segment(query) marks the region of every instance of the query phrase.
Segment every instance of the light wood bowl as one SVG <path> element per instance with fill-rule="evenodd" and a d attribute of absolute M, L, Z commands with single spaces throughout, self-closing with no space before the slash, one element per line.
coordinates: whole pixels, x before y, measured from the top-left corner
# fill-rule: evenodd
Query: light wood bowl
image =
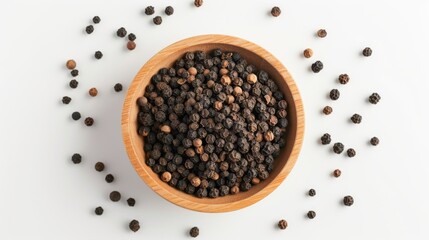
<path fill-rule="evenodd" d="M 255 44 L 239 38 L 222 35 L 203 35 L 182 40 L 163 49 L 148 61 L 140 70 L 135 77 L 129 88 L 124 102 L 122 116 L 122 134 L 128 156 L 136 171 L 149 187 L 164 198 L 177 205 L 185 208 L 202 212 L 225 212 L 240 209 L 255 203 L 265 197 L 281 184 L 293 167 L 299 154 L 303 140 L 304 126 L 304 117 L 303 106 L 299 92 L 295 83 L 285 67 L 270 53 Z M 249 191 L 213 199 L 209 198 L 198 198 L 180 191 L 161 181 L 159 177 L 145 162 L 145 153 L 143 149 L 143 139 L 138 133 L 137 117 L 139 108 L 136 102 L 139 97 L 143 95 L 146 85 L 150 82 L 151 76 L 157 73 L 161 67 L 171 67 L 177 59 L 181 57 L 185 52 L 198 50 L 209 51 L 219 47 L 225 51 L 235 51 L 240 53 L 248 62 L 269 73 L 270 77 L 276 82 L 283 93 L 288 103 L 288 118 L 289 124 L 286 131 L 286 145 L 281 151 L 280 156 L 276 158 L 273 172 L 270 174 L 269 178 L 254 186 Z"/>

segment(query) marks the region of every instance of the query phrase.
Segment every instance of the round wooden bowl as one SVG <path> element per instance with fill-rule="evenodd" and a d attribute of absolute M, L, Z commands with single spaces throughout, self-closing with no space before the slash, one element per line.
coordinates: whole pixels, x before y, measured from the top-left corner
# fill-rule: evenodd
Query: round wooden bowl
<path fill-rule="evenodd" d="M 304 129 L 304 117 L 303 106 L 299 92 L 295 83 L 285 67 L 270 53 L 255 44 L 239 38 L 222 35 L 203 35 L 182 40 L 163 49 L 148 61 L 140 70 L 135 77 L 129 88 L 124 102 L 122 116 L 122 133 L 127 152 L 131 162 L 137 172 L 150 188 L 167 200 L 181 207 L 202 212 L 225 212 L 240 209 L 255 203 L 265 197 L 281 184 L 293 167 L 297 159 L 302 144 Z M 281 149 L 281 153 L 275 160 L 274 170 L 270 174 L 269 178 L 254 186 L 249 191 L 213 199 L 209 198 L 198 198 L 180 191 L 161 181 L 159 177 L 145 162 L 145 153 L 143 149 L 144 141 L 138 133 L 138 126 L 137 117 L 139 108 L 136 102 L 139 97 L 143 95 L 146 86 L 150 81 L 151 77 L 163 67 L 171 67 L 177 59 L 181 57 L 185 52 L 198 50 L 209 51 L 219 47 L 225 51 L 236 51 L 250 63 L 261 69 L 265 70 L 277 84 L 283 93 L 288 103 L 288 118 L 289 124 L 286 131 L 286 146 Z"/>

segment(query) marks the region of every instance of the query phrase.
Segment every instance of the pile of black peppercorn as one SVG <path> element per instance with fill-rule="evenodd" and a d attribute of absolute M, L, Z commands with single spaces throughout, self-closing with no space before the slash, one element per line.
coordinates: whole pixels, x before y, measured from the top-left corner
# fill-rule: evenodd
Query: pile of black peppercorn
<path fill-rule="evenodd" d="M 144 96 L 139 98 L 137 103 L 140 107 L 138 118 L 140 135 L 144 137 L 144 149 L 147 154 L 146 164 L 166 182 L 171 186 L 200 198 L 207 197 L 214 198 L 249 190 L 252 186 L 267 178 L 274 167 L 274 159 L 285 145 L 284 133 L 288 124 L 287 115 L 287 102 L 276 84 L 265 71 L 256 69 L 236 52 L 223 52 L 220 48 L 208 53 L 202 51 L 188 52 L 174 63 L 174 67 L 161 69 L 152 78 L 145 90 Z"/>

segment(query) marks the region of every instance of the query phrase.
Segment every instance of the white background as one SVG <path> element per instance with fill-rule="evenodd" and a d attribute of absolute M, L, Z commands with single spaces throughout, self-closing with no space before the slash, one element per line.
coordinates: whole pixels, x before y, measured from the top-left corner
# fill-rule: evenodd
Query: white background
<path fill-rule="evenodd" d="M 427 73 L 429 1 L 340 1 L 249 1 L 207 0 L 201 8 L 194 8 L 191 1 L 90 1 L 77 0 L 65 3 L 44 1 L 0 1 L 0 112 L 0 239 L 189 239 L 188 230 L 193 226 L 199 226 L 201 239 L 429 239 L 429 207 L 428 203 L 429 163 L 427 148 L 429 130 L 427 116 L 429 83 Z M 115 93 L 112 86 L 119 81 L 126 87 L 143 64 L 158 51 L 177 40 L 196 35 L 211 33 L 235 35 L 254 42 L 270 51 L 288 68 L 298 85 L 305 105 L 306 127 L 304 144 L 296 166 L 283 184 L 265 199 L 243 210 L 220 214 L 208 214 L 189 211 L 173 205 L 152 192 L 138 177 L 128 160 L 121 140 L 120 115 L 125 92 Z M 353 159 L 331 153 L 330 148 L 319 144 L 318 140 L 325 131 L 331 133 L 333 139 L 357 150 L 357 156 Z M 137 49 L 131 52 L 125 49 L 126 41 L 115 36 L 116 29 L 122 26 L 137 35 Z M 76 59 L 80 72 L 78 89 L 69 89 L 68 82 L 72 79 L 63 64 L 70 58 Z M 165 21 L 157 27 L 142 12 L 147 5 L 153 5 Z M 82 121 L 74 122 L 69 115 L 74 111 L 80 111 L 84 117 L 93 116 L 96 122 L 92 128 L 85 127 Z M 85 35 L 84 30 L 95 14 L 102 18 L 92 35 Z M 325 68 L 317 75 L 309 71 L 309 65 L 316 60 L 323 61 Z M 111 190 L 120 190 L 124 199 L 114 204 L 107 199 Z M 383 100 L 377 105 L 368 104 L 367 97 L 373 92 L 379 92 Z M 131 219 L 139 219 L 142 227 L 136 234 L 126 227 Z M 333 103 L 326 95 L 334 87 L 341 91 L 341 98 Z M 345 86 L 337 83 L 336 78 L 340 73 L 348 73 L 352 80 Z M 362 124 L 353 126 L 348 119 L 355 111 L 363 116 Z M 83 154 L 83 162 L 79 165 L 71 164 L 70 157 L 75 151 Z M 282 16 L 273 19 L 268 13 L 273 5 L 281 6 Z M 342 196 L 353 195 L 356 203 L 351 207 L 341 205 Z M 106 172 L 98 173 L 92 168 L 97 161 L 106 162 Z M 280 231 L 276 226 L 277 221 L 283 218 L 289 222 L 288 230 Z M 312 59 L 302 58 L 302 50 L 310 46 L 315 53 Z M 328 36 L 322 40 L 314 36 L 318 28 L 327 28 Z M 373 47 L 373 57 L 363 58 L 360 51 L 367 46 Z M 335 108 L 331 116 L 321 115 L 321 109 L 328 104 Z M 99 88 L 99 96 L 91 99 L 86 92 L 91 87 Z M 376 147 L 369 146 L 368 140 L 373 136 L 378 136 L 382 142 Z M 174 16 L 165 16 L 162 11 L 168 5 L 175 6 Z M 113 184 L 107 184 L 103 178 L 109 172 L 117 178 Z M 59 102 L 64 94 L 73 97 L 71 104 L 63 105 Z M 337 180 L 330 175 L 335 168 L 340 168 L 344 174 Z M 126 205 L 125 199 L 131 196 L 138 201 L 132 209 Z M 106 212 L 97 217 L 92 210 L 101 204 Z M 101 60 L 94 60 L 93 52 L 100 49 L 105 55 Z M 305 215 L 310 210 L 317 211 L 317 217 L 310 221 Z M 306 195 L 309 188 L 315 188 L 318 194 L 312 198 Z"/>

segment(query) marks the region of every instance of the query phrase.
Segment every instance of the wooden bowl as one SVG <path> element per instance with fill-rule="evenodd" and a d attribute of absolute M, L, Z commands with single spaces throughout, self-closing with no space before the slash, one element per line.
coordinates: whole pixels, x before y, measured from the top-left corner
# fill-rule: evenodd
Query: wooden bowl
<path fill-rule="evenodd" d="M 181 207 L 202 212 L 225 212 L 240 209 L 255 203 L 268 195 L 282 182 L 292 169 L 297 159 L 302 144 L 304 129 L 304 117 L 303 106 L 299 92 L 295 83 L 285 67 L 270 53 L 255 44 L 239 38 L 221 35 L 203 35 L 182 40 L 163 49 L 148 61 L 140 70 L 135 77 L 129 88 L 124 102 L 122 116 L 122 133 L 127 152 L 131 162 L 137 172 L 150 188 L 167 200 Z M 275 159 L 274 171 L 270 173 L 269 178 L 254 186 L 249 191 L 213 199 L 209 198 L 198 198 L 180 191 L 161 181 L 159 177 L 145 162 L 145 153 L 143 149 L 143 139 L 138 133 L 138 126 L 137 117 L 139 108 L 136 102 L 139 97 L 143 95 L 146 86 L 150 81 L 151 77 L 163 67 L 171 67 L 177 59 L 181 57 L 185 52 L 198 50 L 209 51 L 219 47 L 225 51 L 236 51 L 250 63 L 261 69 L 265 70 L 276 83 L 284 94 L 288 104 L 288 118 L 289 124 L 286 131 L 286 146 L 281 149 L 280 156 Z"/>

